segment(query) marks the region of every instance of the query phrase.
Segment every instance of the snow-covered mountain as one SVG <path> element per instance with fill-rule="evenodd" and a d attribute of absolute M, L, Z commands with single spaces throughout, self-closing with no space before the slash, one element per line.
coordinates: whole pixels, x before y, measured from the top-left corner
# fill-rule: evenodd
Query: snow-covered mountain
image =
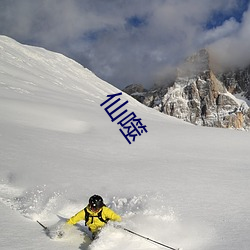
<path fill-rule="evenodd" d="M 8 37 L 0 36 L 0 201 L 1 221 L 0 248 L 6 250 L 21 249 L 35 249 L 130 250 L 142 249 L 146 250 L 163 249 L 160 246 L 122 230 L 109 225 L 102 231 L 99 238 L 92 244 L 84 234 L 84 222 L 68 230 L 62 239 L 49 239 L 35 220 L 41 221 L 52 229 L 59 220 L 58 215 L 67 218 L 84 208 L 90 196 L 95 193 L 102 195 L 106 204 L 122 216 L 123 226 L 145 236 L 175 248 L 180 247 L 186 250 L 210 250 L 214 249 L 227 250 L 248 250 L 250 245 L 249 234 L 250 203 L 249 198 L 250 191 L 249 148 L 250 134 L 242 131 L 216 129 L 194 126 L 156 111 L 141 104 L 125 93 L 115 97 L 109 101 L 121 99 L 118 103 L 128 110 L 126 114 L 134 113 L 146 127 L 147 134 L 141 126 L 139 135 L 129 144 L 121 132 L 123 122 L 119 123 L 122 116 L 113 122 L 107 113 L 116 118 L 109 108 L 108 96 L 121 92 L 116 88 L 98 78 L 91 72 L 65 56 L 39 48 L 22 45 Z"/>
<path fill-rule="evenodd" d="M 213 67 L 208 50 L 203 49 L 188 58 L 177 70 L 177 76 L 174 82 L 171 86 L 165 86 L 155 87 L 148 91 L 144 90 L 142 91 L 137 88 L 133 90 L 134 86 L 129 86 L 123 90 L 128 93 L 147 106 L 155 108 L 161 112 L 181 119 L 194 124 L 213 127 L 233 128 L 249 130 L 250 124 L 250 109 L 247 103 L 250 103 L 248 99 L 250 87 L 249 69 L 222 72 L 217 72 Z"/>
<path fill-rule="evenodd" d="M 249 104 L 250 102 L 250 66 L 247 66 L 249 67 L 235 69 L 227 70 L 226 69 L 223 73 L 219 72 L 216 74 L 219 80 L 224 83 L 228 91 L 231 93 L 240 95 L 242 97 L 240 98 L 245 97 Z"/>

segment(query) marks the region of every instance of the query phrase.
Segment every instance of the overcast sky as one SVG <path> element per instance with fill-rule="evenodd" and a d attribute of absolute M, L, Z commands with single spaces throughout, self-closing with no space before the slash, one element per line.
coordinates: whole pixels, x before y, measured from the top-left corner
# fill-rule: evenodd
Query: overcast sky
<path fill-rule="evenodd" d="M 184 58 L 201 48 L 210 46 L 217 55 L 224 63 L 233 62 L 250 63 L 250 15 L 249 0 L 0 0 L 0 34 L 9 36 L 22 43 L 44 47 L 50 50 L 60 52 L 74 59 L 103 79 L 120 88 L 132 83 L 141 83 L 148 87 L 151 84 L 164 78 L 169 70 L 175 66 Z"/>

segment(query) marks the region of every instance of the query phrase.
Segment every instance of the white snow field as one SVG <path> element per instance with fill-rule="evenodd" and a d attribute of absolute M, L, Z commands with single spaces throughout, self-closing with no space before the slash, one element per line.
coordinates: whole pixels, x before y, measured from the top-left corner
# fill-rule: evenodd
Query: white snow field
<path fill-rule="evenodd" d="M 107 250 L 168 249 L 159 245 L 115 227 L 110 223 L 102 231 L 98 239 L 91 243 L 85 232 L 84 222 L 69 228 L 62 239 L 48 237 L 36 220 L 40 221 L 53 230 L 56 226 L 65 222 L 57 216 L 68 218 L 86 206 L 91 195 L 96 194 L 103 196 L 105 203 L 123 217 L 122 226 L 142 235 L 171 247 L 186 250 L 250 250 L 250 136 L 249 132 L 226 129 L 219 129 L 195 126 L 165 115 L 142 105 L 124 93 L 120 97 L 122 102 L 129 101 L 121 110 L 127 109 L 129 113 L 134 112 L 149 132 L 138 135 L 130 145 L 120 131 L 119 119 L 113 122 L 104 109 L 108 104 L 100 106 L 106 99 L 108 95 L 122 92 L 100 79 L 87 69 L 65 56 L 40 48 L 22 45 L 7 37 L 0 35 L 0 209 L 1 215 L 0 232 L 0 249 L 8 250 L 19 249 L 58 249 Z"/>

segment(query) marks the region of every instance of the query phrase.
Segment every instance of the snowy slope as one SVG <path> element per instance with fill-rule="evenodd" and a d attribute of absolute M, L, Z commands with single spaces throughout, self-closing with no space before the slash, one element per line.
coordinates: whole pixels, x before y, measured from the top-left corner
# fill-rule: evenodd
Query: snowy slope
<path fill-rule="evenodd" d="M 52 227 L 59 219 L 57 215 L 68 218 L 85 206 L 90 195 L 96 193 L 102 195 L 107 205 L 123 216 L 122 225 L 136 232 L 173 247 L 181 247 L 186 250 L 210 250 L 249 249 L 250 187 L 249 146 L 250 136 L 248 132 L 197 127 L 159 113 L 142 105 L 124 93 L 121 97 L 122 101 L 129 101 L 125 108 L 137 115 L 147 127 L 148 133 L 144 133 L 129 145 L 119 130 L 120 126 L 111 121 L 101 104 L 107 99 L 107 95 L 119 93 L 119 90 L 98 78 L 91 72 L 75 62 L 61 55 L 40 48 L 24 46 L 9 38 L 0 35 L 0 198 L 1 224 L 0 249 L 81 249 L 102 250 L 106 249 L 137 250 L 163 249 L 161 247 L 121 230 L 108 226 L 103 230 L 98 240 L 91 244 L 79 227 L 73 227 L 63 239 L 52 240 L 44 234 L 41 227 L 36 223 L 37 219 Z"/>

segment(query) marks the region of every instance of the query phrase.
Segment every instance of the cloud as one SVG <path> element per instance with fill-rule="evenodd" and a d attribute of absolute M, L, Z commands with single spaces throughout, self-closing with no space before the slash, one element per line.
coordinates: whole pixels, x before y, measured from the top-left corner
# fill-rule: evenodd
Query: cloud
<path fill-rule="evenodd" d="M 142 83 L 147 86 L 151 85 L 155 82 L 164 80 L 168 72 L 183 59 L 199 49 L 212 44 L 214 51 L 220 52 L 223 46 L 230 48 L 242 43 L 242 48 L 248 48 L 244 39 L 249 39 L 249 15 L 246 11 L 242 22 L 233 17 L 234 12 L 242 7 L 237 0 L 199 0 L 182 0 L 178 1 L 172 0 L 130 0 L 126 1 L 120 0 L 70 0 L 51 0 L 37 1 L 29 0 L 15 1 L 1 0 L 0 5 L 0 33 L 14 38 L 21 42 L 41 46 L 51 50 L 60 52 L 78 61 L 102 78 L 121 88 L 131 83 Z M 221 24 L 214 18 L 220 15 L 225 19 Z M 214 24 L 212 29 L 208 29 L 208 23 Z"/>
<path fill-rule="evenodd" d="M 228 20 L 224 21 L 224 23 L 220 26 L 216 26 L 218 27 L 208 30 L 204 31 L 204 32 L 200 39 L 200 43 L 203 44 L 210 44 L 217 41 L 236 33 L 239 30 L 240 26 L 240 25 L 233 17 Z"/>
<path fill-rule="evenodd" d="M 210 50 L 213 54 L 215 58 L 218 63 L 223 65 L 226 67 L 236 67 L 234 66 L 242 67 L 246 66 L 250 64 L 250 55 L 249 57 L 250 45 L 249 41 L 250 39 L 250 9 L 243 14 L 242 22 L 237 24 L 239 26 L 233 30 L 225 36 L 220 39 L 215 40 L 214 42 L 210 44 Z M 226 24 L 219 28 L 221 29 L 227 29 Z"/>

